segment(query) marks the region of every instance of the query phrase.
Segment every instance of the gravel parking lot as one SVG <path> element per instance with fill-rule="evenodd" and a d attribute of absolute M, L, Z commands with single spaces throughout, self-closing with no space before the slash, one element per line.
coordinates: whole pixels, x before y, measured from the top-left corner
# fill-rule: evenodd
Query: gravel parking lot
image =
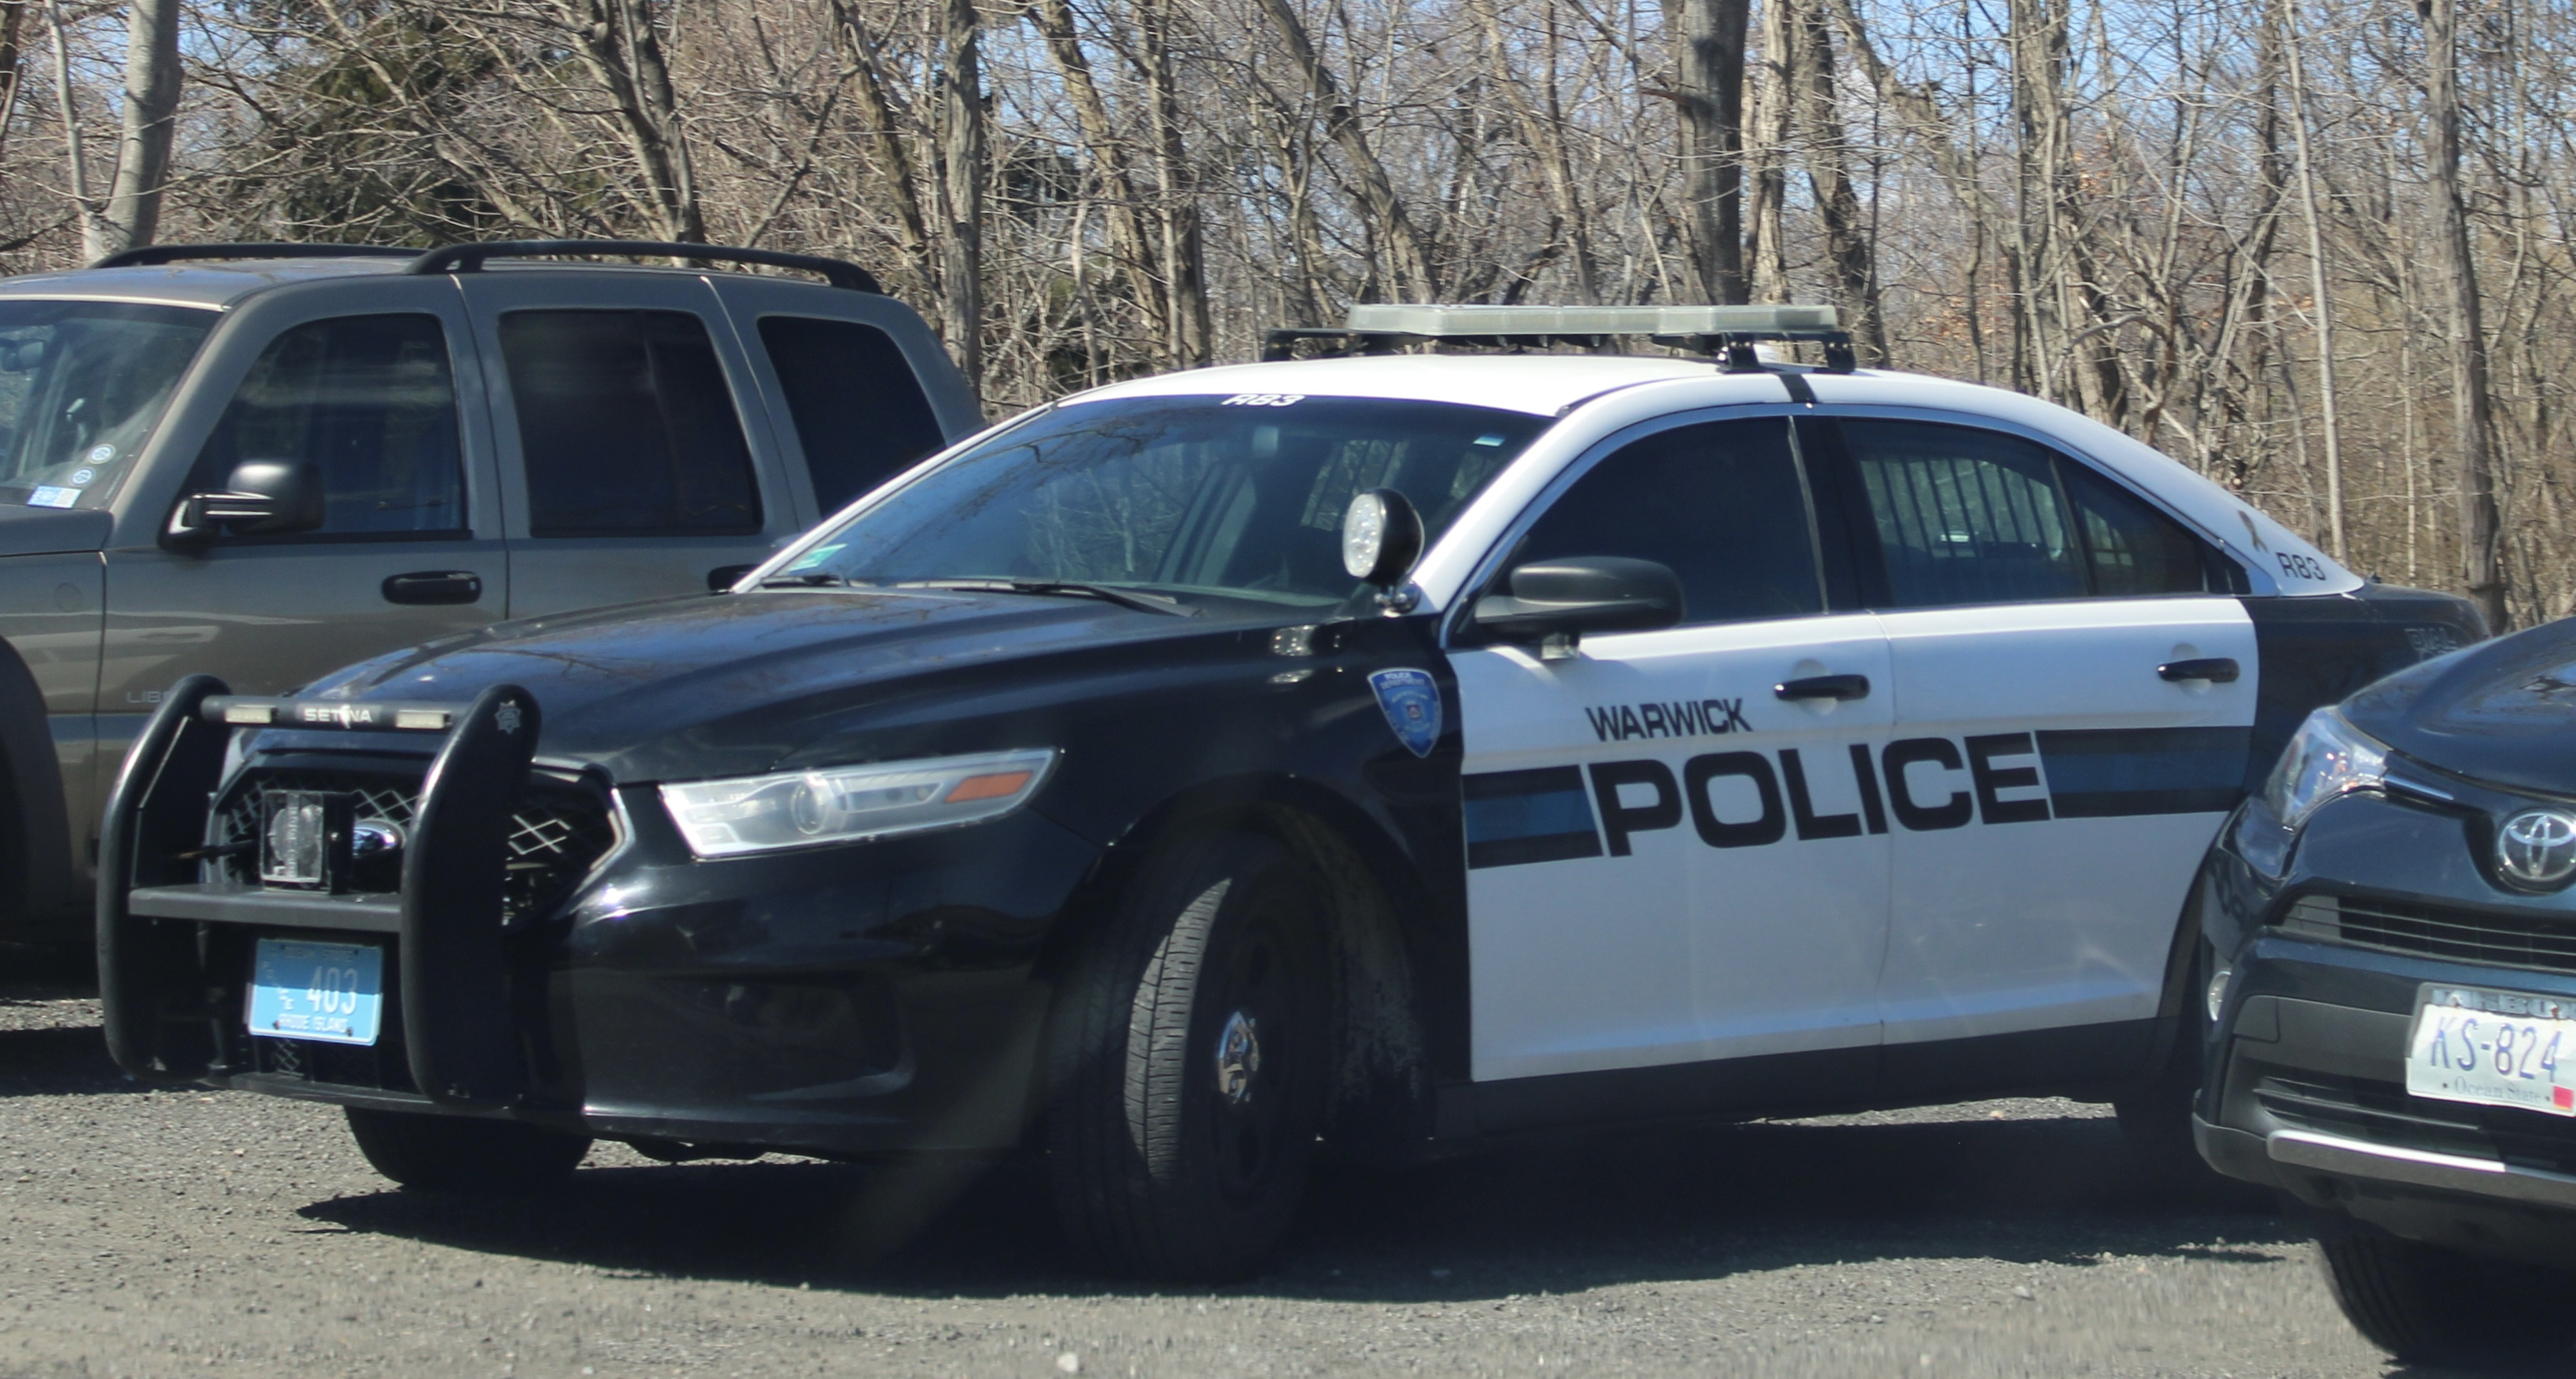
<path fill-rule="evenodd" d="M 1527 1145 L 1404 1173 L 1326 1180 L 1279 1267 L 1247 1285 L 1212 1291 L 1151 1290 L 1074 1276 L 1053 1259 L 1043 1192 L 1027 1173 L 1002 1171 L 971 1183 L 801 1161 L 669 1166 L 603 1147 L 565 1190 L 533 1201 L 462 1201 L 399 1193 L 369 1171 L 330 1108 L 229 1093 L 141 1090 L 108 1064 L 80 972 L 19 964 L 0 990 L 0 1375 L 870 1375 L 1529 1374 L 2344 1376 L 2388 1371 L 2333 1311 L 2307 1245 L 2263 1203 L 2210 1184 L 2142 1183 L 2102 1109 L 2042 1100 L 1707 1129 L 1638 1131 Z"/>

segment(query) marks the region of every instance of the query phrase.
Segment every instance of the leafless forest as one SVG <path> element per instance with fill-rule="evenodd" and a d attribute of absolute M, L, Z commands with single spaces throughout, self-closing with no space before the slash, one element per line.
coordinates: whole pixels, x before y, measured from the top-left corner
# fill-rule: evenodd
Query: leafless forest
<path fill-rule="evenodd" d="M 2473 593 L 2517 625 L 2576 612 L 2566 400 L 2576 282 L 2564 236 L 2575 188 L 2576 29 L 2566 0 L 1579 0 L 472 0 L 0 0 L 0 269 L 54 268 L 148 239 L 307 239 L 409 244 L 520 235 L 697 239 L 841 254 L 869 265 L 934 320 L 997 410 L 1136 372 L 1249 357 L 1266 326 L 1334 323 L 1353 301 L 1644 302 L 1827 300 L 1842 306 L 1867 358 L 2029 390 L 2123 428 L 2239 489 L 2368 573 Z"/>

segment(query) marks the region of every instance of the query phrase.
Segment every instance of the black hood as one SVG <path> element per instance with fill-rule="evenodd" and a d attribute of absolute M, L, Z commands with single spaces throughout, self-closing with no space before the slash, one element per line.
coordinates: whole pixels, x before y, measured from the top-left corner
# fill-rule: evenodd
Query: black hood
<path fill-rule="evenodd" d="M 2354 726 L 2405 754 L 2444 770 L 2499 786 L 2558 794 L 2576 794 L 2576 618 L 2533 628 L 2408 668 L 2362 690 L 2342 708 Z"/>
<path fill-rule="evenodd" d="M 540 754 L 596 762 L 620 779 L 639 780 L 765 771 L 794 761 L 802 749 L 870 722 L 899 723 L 971 715 L 1005 689 L 1023 696 L 1038 689 L 1026 664 L 1035 657 L 1132 662 L 1134 644 L 1206 635 L 1218 620 L 1144 612 L 1077 598 L 939 591 L 770 590 L 737 595 L 695 596 L 506 623 L 362 663 L 317 684 L 310 692 L 331 697 L 463 702 L 493 684 L 516 684 L 533 693 L 543 718 Z"/>

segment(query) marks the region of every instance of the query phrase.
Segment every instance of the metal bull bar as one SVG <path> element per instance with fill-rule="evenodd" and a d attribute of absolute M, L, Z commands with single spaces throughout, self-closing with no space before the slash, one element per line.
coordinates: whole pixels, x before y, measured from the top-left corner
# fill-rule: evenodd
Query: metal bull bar
<path fill-rule="evenodd" d="M 98 963 L 107 1039 L 119 1067 L 142 1080 L 178 1083 L 207 1075 L 221 1052 L 216 1022 L 239 1017 L 208 999 L 228 975 L 206 971 L 198 927 L 205 922 L 389 932 L 395 936 L 401 1025 L 412 1081 L 430 1099 L 453 1107 L 507 1106 L 527 1092 L 529 1075 L 512 998 L 503 924 L 506 847 L 513 806 L 527 779 L 541 720 L 535 698 L 519 686 L 494 685 L 468 704 L 399 703 L 235 697 L 216 678 L 197 674 L 170 691 L 130 751 L 111 794 L 102 830 L 97 911 Z M 204 883 L 199 872 L 231 731 L 262 728 L 444 736 L 424 783 L 403 860 L 396 906 L 363 896 Z"/>

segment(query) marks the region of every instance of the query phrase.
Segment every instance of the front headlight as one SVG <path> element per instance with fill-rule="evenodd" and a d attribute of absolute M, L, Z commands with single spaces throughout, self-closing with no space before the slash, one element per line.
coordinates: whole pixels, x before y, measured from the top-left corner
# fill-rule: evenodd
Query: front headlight
<path fill-rule="evenodd" d="M 2285 827 L 2296 831 L 2316 809 L 2340 795 L 2357 790 L 2375 790 L 2383 787 L 2387 748 L 2357 730 L 2331 707 L 2313 712 L 2292 739 L 2265 788 L 2264 801 Z"/>
<path fill-rule="evenodd" d="M 712 857 L 870 839 L 992 819 L 1012 811 L 1033 796 L 1050 771 L 1058 753 L 1051 747 L 659 786 L 663 803 L 697 857 Z"/>

